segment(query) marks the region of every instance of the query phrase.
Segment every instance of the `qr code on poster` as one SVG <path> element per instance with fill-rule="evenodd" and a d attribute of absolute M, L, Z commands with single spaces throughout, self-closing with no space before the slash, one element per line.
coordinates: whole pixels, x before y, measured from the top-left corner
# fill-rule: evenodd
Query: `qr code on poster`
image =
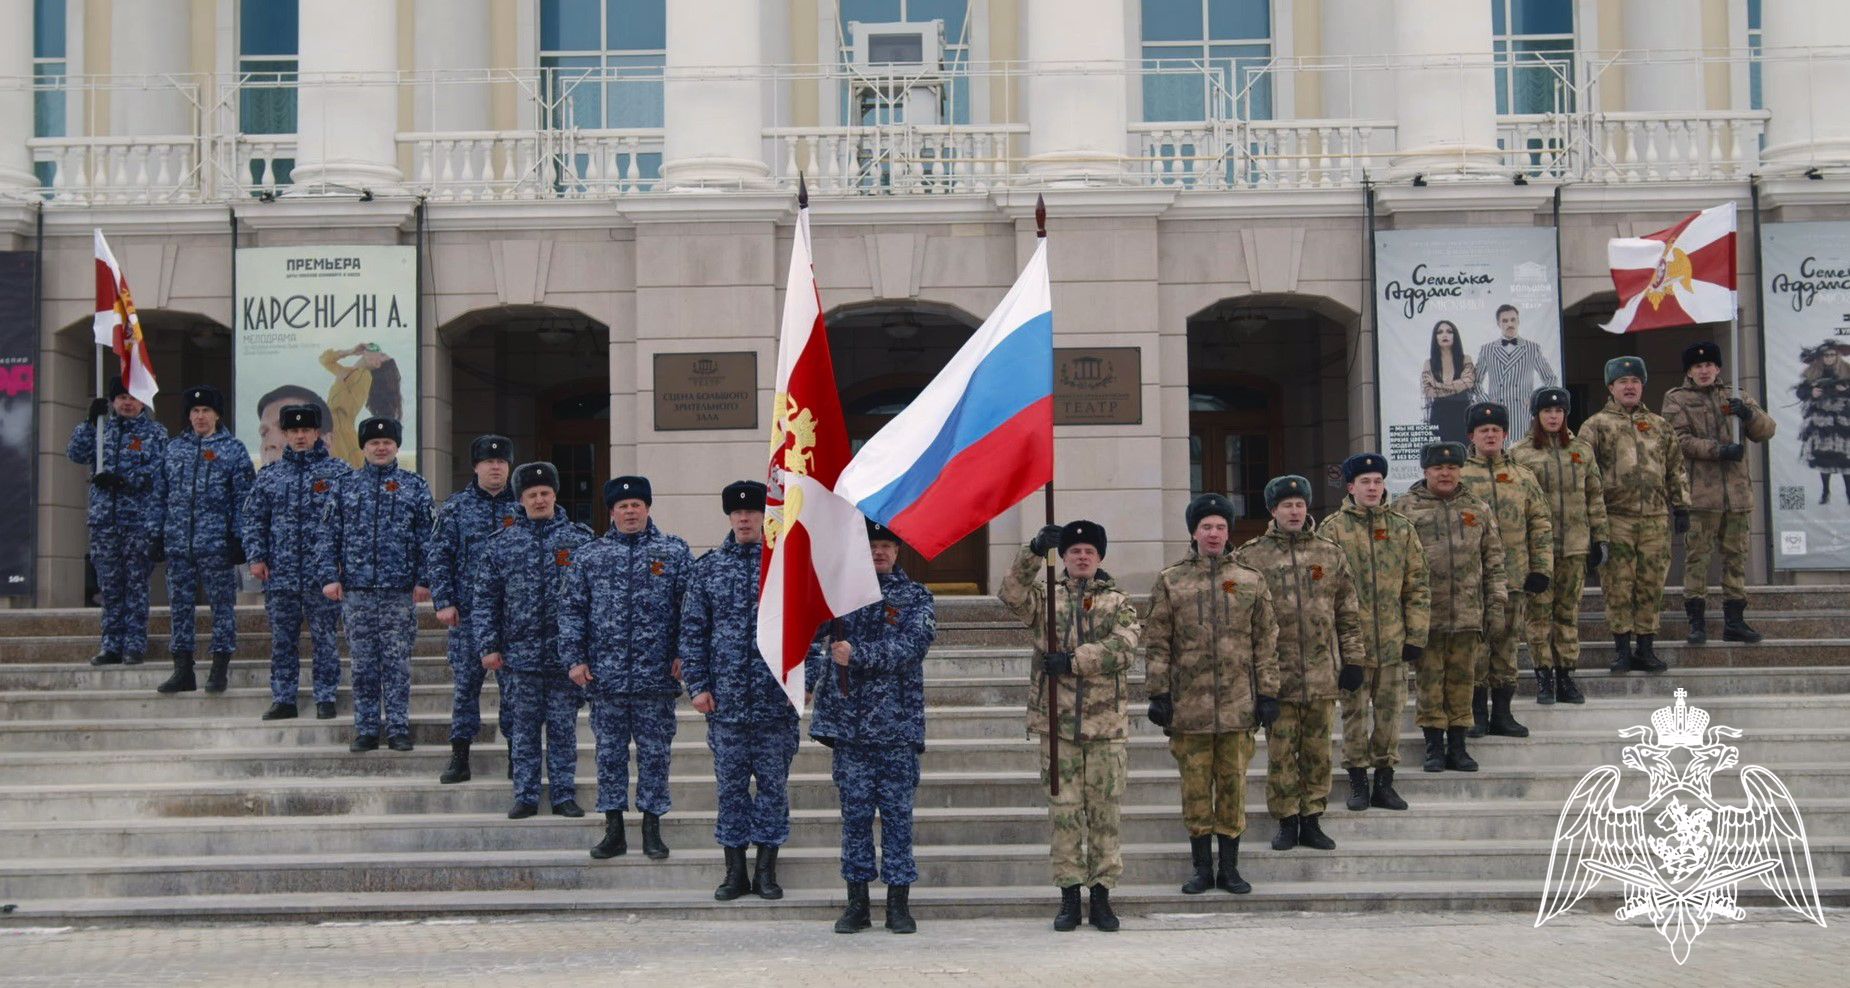
<path fill-rule="evenodd" d="M 1805 488 L 1795 485 L 1781 486 L 1777 489 L 1778 500 L 1779 510 L 1792 511 L 1805 509 Z"/>

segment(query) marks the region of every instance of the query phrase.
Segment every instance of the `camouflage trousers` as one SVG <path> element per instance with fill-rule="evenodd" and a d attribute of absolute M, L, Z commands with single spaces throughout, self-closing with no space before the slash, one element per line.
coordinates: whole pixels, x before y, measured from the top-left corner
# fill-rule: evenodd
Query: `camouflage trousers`
<path fill-rule="evenodd" d="M 1183 822 L 1191 838 L 1212 834 L 1230 837 L 1240 837 L 1245 827 L 1246 773 L 1255 749 L 1255 734 L 1251 730 L 1215 733 L 1178 733 L 1171 736 L 1168 746 L 1177 763 L 1181 778 Z"/>
<path fill-rule="evenodd" d="M 511 755 L 514 802 L 538 806 L 542 764 L 542 733 L 544 737 L 544 759 L 551 806 L 575 799 L 577 759 L 577 712 L 584 702 L 582 690 L 562 673 L 517 672 L 508 669 L 502 677 L 503 730 L 507 733 Z"/>
<path fill-rule="evenodd" d="M 1268 759 L 1266 782 L 1267 809 L 1276 820 L 1301 815 L 1318 815 L 1325 811 L 1332 778 L 1332 732 L 1336 700 L 1316 700 L 1302 702 L 1280 700 L 1278 717 L 1267 731 Z"/>
<path fill-rule="evenodd" d="M 1587 555 L 1562 556 L 1557 555 L 1549 589 L 1539 594 L 1530 595 L 1527 604 L 1527 634 L 1532 665 L 1536 668 L 1576 669 L 1580 648 L 1578 622 L 1579 608 L 1586 577 Z"/>
<path fill-rule="evenodd" d="M 888 886 L 913 884 L 919 879 L 913 852 L 913 802 L 920 775 L 920 755 L 910 744 L 864 745 L 837 743 L 832 752 L 832 776 L 840 795 L 842 831 L 841 877 L 848 882 L 867 882 L 877 877 L 872 829 L 876 811 L 880 819 L 881 847 L 878 876 Z"/>
<path fill-rule="evenodd" d="M 356 735 L 380 737 L 382 730 L 385 737 L 409 736 L 410 654 L 417 631 L 415 605 L 410 590 L 346 590 L 343 596 L 342 617 L 352 661 L 352 687 Z"/>
<path fill-rule="evenodd" d="M 1670 518 L 1666 516 L 1646 516 L 1609 513 L 1611 558 L 1603 565 L 1602 578 L 1609 627 L 1614 634 L 1654 635 L 1658 632 L 1664 584 L 1670 561 Z"/>
<path fill-rule="evenodd" d="M 1114 887 L 1123 870 L 1121 851 L 1120 806 L 1128 782 L 1128 750 L 1123 740 L 1078 742 L 1062 738 L 1057 769 L 1060 786 L 1058 796 L 1049 792 L 1050 856 L 1054 885 L 1064 888 L 1077 885 Z M 1049 785 L 1049 742 L 1045 734 L 1039 736 L 1042 785 Z"/>
<path fill-rule="evenodd" d="M 1747 511 L 1692 511 L 1690 515 L 1690 527 L 1684 538 L 1685 554 L 1685 589 L 1687 599 L 1697 599 L 1706 596 L 1708 574 L 1716 543 L 1720 542 L 1722 561 L 1721 585 L 1724 601 L 1744 601 L 1746 597 L 1746 569 L 1751 513 Z"/>
<path fill-rule="evenodd" d="M 89 555 L 96 573 L 101 610 L 101 644 L 104 651 L 145 656 L 148 644 L 149 594 L 152 567 L 148 543 L 139 537 L 122 535 L 108 529 L 91 529 Z"/>
<path fill-rule="evenodd" d="M 788 840 L 790 812 L 787 786 L 789 771 L 800 742 L 797 720 L 734 724 L 724 723 L 708 718 L 707 742 L 713 756 L 717 793 L 716 842 L 723 847 L 741 848 L 749 844 L 780 846 Z"/>
<path fill-rule="evenodd" d="M 468 617 L 463 615 L 461 625 L 448 631 L 447 658 L 452 672 L 453 684 L 450 741 L 474 741 L 481 733 L 481 713 L 480 698 L 488 671 L 482 665 L 467 627 Z M 498 721 L 503 732 L 507 732 L 511 718 L 506 673 L 497 672 L 498 698 Z"/>
<path fill-rule="evenodd" d="M 328 600 L 319 590 L 266 590 L 264 596 L 265 609 L 271 629 L 271 685 L 273 702 L 293 705 L 298 702 L 300 671 L 299 639 L 304 621 L 309 625 L 312 649 L 312 689 L 315 702 L 336 702 L 341 670 L 338 646 L 338 634 L 341 605 Z"/>
<path fill-rule="evenodd" d="M 1484 687 L 1497 688 L 1515 685 L 1517 677 L 1517 646 L 1524 632 L 1527 594 L 1513 588 L 1508 593 L 1508 601 L 1503 611 L 1502 626 L 1486 634 L 1487 647 L 1479 652 L 1473 666 L 1473 686 L 1480 688 Z"/>
<path fill-rule="evenodd" d="M 1343 767 L 1348 768 L 1372 768 L 1391 767 L 1397 764 L 1401 714 L 1406 702 L 1407 690 L 1405 662 L 1396 661 L 1366 671 L 1363 685 L 1352 693 L 1343 693 L 1341 702 Z"/>
<path fill-rule="evenodd" d="M 636 809 L 659 816 L 668 813 L 671 803 L 669 780 L 671 746 L 676 733 L 675 696 L 605 694 L 590 692 L 590 724 L 595 735 L 598 796 L 596 810 L 601 813 L 630 809 L 629 790 L 630 745 L 635 744 L 638 774 Z"/>
<path fill-rule="evenodd" d="M 1450 633 L 1433 632 L 1419 661 L 1416 673 L 1417 697 L 1417 723 L 1422 728 L 1471 727 L 1473 720 L 1471 705 L 1474 670 L 1485 645 L 1479 631 Z"/>
<path fill-rule="evenodd" d="M 194 652 L 196 645 L 195 611 L 199 585 L 203 583 L 212 618 L 211 651 L 215 653 L 235 653 L 238 641 L 236 615 L 238 581 L 236 568 L 222 560 L 168 557 L 166 567 L 171 619 L 170 652 Z"/>

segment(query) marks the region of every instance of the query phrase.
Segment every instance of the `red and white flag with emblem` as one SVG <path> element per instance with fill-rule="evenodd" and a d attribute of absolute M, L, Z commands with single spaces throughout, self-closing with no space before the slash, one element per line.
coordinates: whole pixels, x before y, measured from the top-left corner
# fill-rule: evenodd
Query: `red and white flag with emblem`
<path fill-rule="evenodd" d="M 867 540 L 864 515 L 832 489 L 851 455 L 813 268 L 806 192 L 801 193 L 788 271 L 771 422 L 770 461 L 756 641 L 765 660 L 799 714 L 804 708 L 804 661 L 814 635 L 824 623 L 882 599 Z"/>
<path fill-rule="evenodd" d="M 125 390 L 144 404 L 151 405 L 159 389 L 128 284 L 101 231 L 94 231 L 96 296 L 96 307 L 93 319 L 93 334 L 97 345 L 111 348 L 116 353 Z"/>
<path fill-rule="evenodd" d="M 1737 208 L 1732 202 L 1690 215 L 1672 227 L 1638 238 L 1613 238 L 1608 245 L 1611 275 L 1621 303 L 1612 320 L 1601 327 L 1611 333 L 1620 334 L 1735 320 L 1737 310 L 1736 275 Z"/>

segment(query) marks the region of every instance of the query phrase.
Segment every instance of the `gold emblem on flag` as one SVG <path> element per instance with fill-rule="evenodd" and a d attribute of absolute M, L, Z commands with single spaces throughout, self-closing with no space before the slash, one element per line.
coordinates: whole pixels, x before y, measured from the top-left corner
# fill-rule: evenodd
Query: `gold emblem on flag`
<path fill-rule="evenodd" d="M 1651 281 L 1645 291 L 1645 297 L 1655 311 L 1659 308 L 1664 297 L 1671 294 L 1675 284 L 1679 282 L 1685 292 L 1693 292 L 1693 267 L 1686 252 L 1677 247 L 1672 241 L 1665 246 L 1655 267 Z"/>
<path fill-rule="evenodd" d="M 785 487 L 784 474 L 807 476 L 814 465 L 813 449 L 818 439 L 817 421 L 811 410 L 800 407 L 787 392 L 780 392 L 774 396 L 770 448 L 770 471 L 764 527 L 766 550 L 775 550 L 783 534 L 794 525 L 800 515 L 803 499 L 800 487 Z"/>

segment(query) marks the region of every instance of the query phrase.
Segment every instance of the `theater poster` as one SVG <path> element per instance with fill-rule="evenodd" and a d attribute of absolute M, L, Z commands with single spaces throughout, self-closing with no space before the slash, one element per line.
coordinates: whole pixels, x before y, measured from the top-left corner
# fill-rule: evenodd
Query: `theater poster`
<path fill-rule="evenodd" d="M 1400 493 L 1421 477 L 1418 453 L 1431 441 L 1468 441 L 1464 428 L 1465 411 L 1476 401 L 1495 401 L 1510 408 L 1510 443 L 1527 434 L 1529 398 L 1536 388 L 1561 384 L 1562 353 L 1555 232 L 1552 228 L 1496 227 L 1387 231 L 1376 234 L 1376 303 L 1378 318 L 1378 404 L 1382 452 L 1389 460 L 1389 492 Z"/>
<path fill-rule="evenodd" d="M 399 464 L 415 471 L 418 447 L 416 251 L 414 247 L 326 245 L 238 249 L 235 311 L 236 433 L 250 445 L 259 467 L 280 457 L 285 446 L 277 424 L 280 408 L 305 402 L 321 407 L 324 436 L 333 455 L 357 467 L 361 461 L 356 426 L 371 416 L 399 419 L 404 428 Z"/>
<path fill-rule="evenodd" d="M 1767 224 L 1762 230 L 1766 407 L 1778 427 L 1767 447 L 1773 566 L 1778 570 L 1850 569 L 1850 222 Z"/>
<path fill-rule="evenodd" d="M 34 588 L 36 509 L 36 375 L 38 344 L 36 316 L 35 255 L 31 252 L 0 252 L 0 596 L 32 595 Z"/>

